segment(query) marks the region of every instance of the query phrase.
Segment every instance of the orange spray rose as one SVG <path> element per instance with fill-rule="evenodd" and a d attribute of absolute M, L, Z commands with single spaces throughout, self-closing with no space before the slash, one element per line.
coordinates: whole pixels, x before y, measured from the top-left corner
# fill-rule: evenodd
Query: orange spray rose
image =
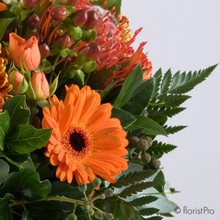
<path fill-rule="evenodd" d="M 23 68 L 23 69 L 31 71 L 37 68 L 40 63 L 40 59 L 41 59 L 38 45 L 38 41 L 36 37 L 37 36 L 32 36 L 26 40 L 22 38 L 15 33 L 10 33 L 9 38 L 9 54 L 10 58 L 18 68 Z"/>

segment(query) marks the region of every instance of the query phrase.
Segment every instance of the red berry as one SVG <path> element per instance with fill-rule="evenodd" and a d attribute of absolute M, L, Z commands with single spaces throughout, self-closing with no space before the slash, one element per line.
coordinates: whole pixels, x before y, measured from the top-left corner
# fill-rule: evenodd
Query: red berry
<path fill-rule="evenodd" d="M 64 6 L 60 5 L 56 6 L 55 5 L 51 11 L 51 15 L 53 19 L 57 21 L 61 21 L 65 20 L 65 19 L 67 15 L 67 10 Z"/>
<path fill-rule="evenodd" d="M 95 10 L 91 10 L 86 14 L 88 14 L 88 18 L 86 24 L 85 22 L 85 27 L 89 28 L 90 29 L 94 28 L 97 24 L 97 22 L 100 18 L 99 19 L 99 15 Z"/>
<path fill-rule="evenodd" d="M 87 57 L 90 58 L 96 58 L 101 51 L 101 48 L 97 43 L 93 42 L 89 44 L 85 47 L 85 52 Z"/>
<path fill-rule="evenodd" d="M 22 7 L 26 9 L 30 9 L 30 10 L 34 8 L 38 3 L 38 0 L 21 0 L 21 3 Z"/>
<path fill-rule="evenodd" d="M 38 28 L 40 25 L 40 18 L 37 16 L 39 15 L 33 14 L 29 16 L 27 20 L 27 25 L 32 29 Z"/>
<path fill-rule="evenodd" d="M 74 40 L 68 35 L 63 35 L 65 36 L 61 36 L 61 37 L 57 39 L 58 45 L 59 46 L 62 48 L 68 48 L 72 46 L 74 42 Z"/>
<path fill-rule="evenodd" d="M 84 25 L 87 21 L 88 17 L 87 13 L 87 9 L 84 8 L 79 10 L 73 15 L 73 22 L 75 26 L 83 27 Z"/>
<path fill-rule="evenodd" d="M 50 54 L 50 50 L 49 46 L 45 43 L 43 45 L 42 43 L 39 47 L 40 52 L 41 56 L 42 60 L 43 59 L 49 56 Z"/>

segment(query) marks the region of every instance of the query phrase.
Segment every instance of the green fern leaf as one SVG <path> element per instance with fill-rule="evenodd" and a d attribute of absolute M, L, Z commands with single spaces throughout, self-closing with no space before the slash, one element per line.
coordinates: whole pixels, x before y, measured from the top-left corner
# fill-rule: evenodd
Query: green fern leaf
<path fill-rule="evenodd" d="M 153 182 L 143 182 L 135 184 L 134 184 L 128 187 L 119 194 L 119 196 L 125 198 L 132 195 L 133 194 L 137 194 L 135 193 L 140 192 L 144 190 L 145 189 L 153 187 L 156 184 Z"/>
<path fill-rule="evenodd" d="M 157 116 L 164 117 L 162 116 L 172 117 L 177 114 L 183 111 L 184 110 L 186 109 L 182 107 L 163 107 L 161 108 L 149 108 L 148 110 L 148 114 L 150 118 L 152 118 L 156 116 Z"/>
<path fill-rule="evenodd" d="M 121 176 L 113 186 L 118 188 L 132 184 L 133 184 L 138 181 L 142 181 L 150 177 L 156 173 L 156 171 L 150 170 L 144 170 L 142 171 L 137 171 L 131 172 L 125 175 Z"/>
<path fill-rule="evenodd" d="M 175 74 L 172 79 L 171 83 L 170 88 L 168 91 L 169 93 L 180 94 L 188 92 L 194 88 L 195 86 L 199 84 L 207 78 L 213 71 L 216 67 L 218 65 L 213 65 L 203 70 L 197 71 L 193 73 L 189 72 L 188 74 L 184 73 L 180 74 L 180 73 Z"/>
<path fill-rule="evenodd" d="M 146 220 L 162 220 L 164 218 L 160 216 L 152 216 L 154 217 L 146 218 L 144 219 Z"/>
<path fill-rule="evenodd" d="M 165 153 L 167 153 L 175 149 L 177 146 L 169 144 L 161 143 L 163 142 L 153 141 L 151 146 L 150 147 L 147 151 L 149 153 L 152 155 L 153 155 L 158 158 L 159 158 Z"/>
<path fill-rule="evenodd" d="M 153 202 L 157 200 L 158 198 L 159 197 L 151 196 L 143 196 L 145 197 L 138 198 L 130 202 L 131 204 L 132 205 L 136 207 L 138 206 L 142 206 Z"/>
<path fill-rule="evenodd" d="M 171 82 L 172 76 L 171 70 L 168 70 L 165 74 L 162 80 L 161 87 L 161 94 L 166 93 L 167 90 L 168 92 L 169 87 Z"/>
<path fill-rule="evenodd" d="M 175 107 L 180 105 L 186 101 L 187 99 L 191 98 L 191 96 L 185 95 L 176 94 L 173 94 L 169 95 L 165 95 L 167 96 L 161 95 L 158 97 L 158 101 L 156 103 L 152 104 L 150 104 L 151 106 L 164 107 L 164 106 L 167 107 L 173 107 L 171 106 Z"/>
<path fill-rule="evenodd" d="M 144 216 L 149 216 L 155 214 L 159 212 L 159 209 L 155 208 L 145 208 L 147 209 L 143 209 L 139 211 L 140 214 Z"/>
<path fill-rule="evenodd" d="M 182 130 L 188 126 L 164 126 L 165 131 L 166 129 L 167 134 L 173 134 L 180 131 L 181 130 Z"/>
<path fill-rule="evenodd" d="M 160 213 L 161 216 L 166 217 L 175 217 L 170 213 Z"/>
<path fill-rule="evenodd" d="M 160 88 L 162 76 L 162 71 L 160 68 L 155 74 L 153 78 L 153 81 L 154 89 L 153 89 L 151 98 L 152 100 L 156 98 L 158 96 Z"/>

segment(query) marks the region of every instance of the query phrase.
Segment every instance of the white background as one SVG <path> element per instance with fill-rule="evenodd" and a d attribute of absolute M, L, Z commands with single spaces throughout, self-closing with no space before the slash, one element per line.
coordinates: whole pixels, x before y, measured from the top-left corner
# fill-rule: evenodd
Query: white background
<path fill-rule="evenodd" d="M 193 97 L 182 105 L 188 108 L 170 121 L 170 125 L 188 125 L 186 129 L 163 140 L 179 147 L 175 150 L 162 158 L 162 165 L 166 178 L 175 189 L 182 191 L 169 197 L 169 198 L 177 203 L 181 209 L 186 206 L 190 209 L 207 207 L 216 211 L 214 215 L 203 214 L 203 215 L 182 213 L 174 216 L 176 220 L 216 220 L 220 219 L 220 203 L 219 199 L 220 193 L 220 126 L 220 65 L 208 79 L 188 94 Z M 137 42 L 148 41 L 145 51 L 149 53 L 149 57 L 153 64 L 153 73 L 161 66 L 164 72 L 169 68 L 174 72 L 180 70 L 185 71 L 194 70 L 198 70 L 220 62 L 220 0 L 123 0 L 122 13 L 128 17 L 130 21 L 130 26 L 133 31 L 142 26 L 144 29 L 137 38 Z"/>

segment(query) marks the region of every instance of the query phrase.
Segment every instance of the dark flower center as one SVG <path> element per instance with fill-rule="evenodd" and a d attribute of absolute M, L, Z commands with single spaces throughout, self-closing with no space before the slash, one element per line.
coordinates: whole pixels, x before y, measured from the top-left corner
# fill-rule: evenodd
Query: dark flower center
<path fill-rule="evenodd" d="M 71 146 L 75 151 L 80 152 L 86 147 L 86 145 L 84 135 L 79 132 L 75 131 L 74 132 L 70 134 L 69 138 L 69 142 Z"/>

